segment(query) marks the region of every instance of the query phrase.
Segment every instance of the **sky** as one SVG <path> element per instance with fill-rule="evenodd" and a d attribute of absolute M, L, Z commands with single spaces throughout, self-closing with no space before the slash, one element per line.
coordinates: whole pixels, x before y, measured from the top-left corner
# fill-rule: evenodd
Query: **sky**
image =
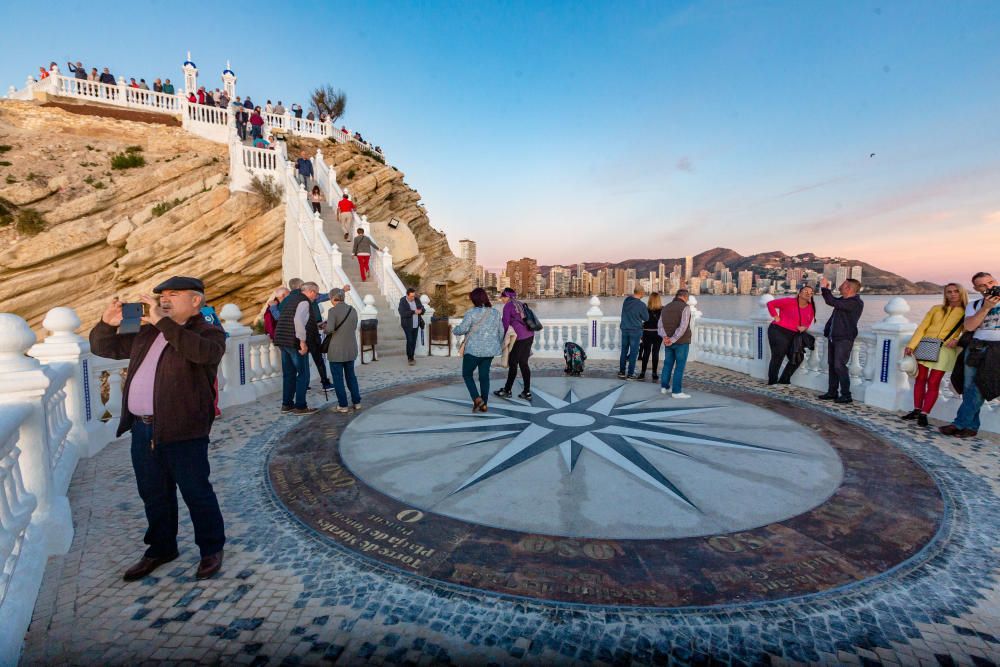
<path fill-rule="evenodd" d="M 837 2 L 309 2 L 286 3 L 280 11 L 221 3 L 154 2 L 59 2 L 41 14 L 31 2 L 0 3 L 5 45 L 0 51 L 0 86 L 23 85 L 24 77 L 50 61 L 81 60 L 88 68 L 109 66 L 116 75 L 182 80 L 180 66 L 189 50 L 204 84 L 217 85 L 227 59 L 238 76 L 237 94 L 305 104 L 311 89 L 328 82 L 348 93 L 345 123 L 379 145 L 422 197 L 434 227 L 445 231 L 454 250 L 463 237 L 477 241 L 480 263 L 492 268 L 525 255 L 546 264 L 685 256 L 721 245 L 745 254 L 778 250 L 857 258 L 916 280 L 966 280 L 975 271 L 1000 269 L 1000 2 L 861 1 Z"/>

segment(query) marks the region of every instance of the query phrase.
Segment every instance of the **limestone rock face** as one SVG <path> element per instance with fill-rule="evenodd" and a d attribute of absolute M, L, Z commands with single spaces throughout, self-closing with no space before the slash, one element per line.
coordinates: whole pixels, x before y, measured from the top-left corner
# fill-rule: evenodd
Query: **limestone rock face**
<path fill-rule="evenodd" d="M 0 146 L 11 146 L 0 157 L 11 166 L 0 166 L 0 197 L 20 208 L 34 208 L 46 218 L 46 229 L 35 236 L 19 236 L 12 226 L 0 227 L 0 311 L 17 313 L 37 329 L 47 310 L 59 304 L 75 307 L 86 332 L 98 319 L 105 303 L 114 296 L 131 301 L 170 275 L 199 276 L 206 284 L 208 300 L 218 308 L 233 301 L 244 311 L 244 321 L 253 320 L 270 290 L 280 283 L 284 217 L 283 206 L 267 211 L 257 196 L 230 193 L 227 186 L 228 158 L 227 147 L 199 139 L 175 127 L 69 113 L 31 102 L 0 101 Z M 110 169 L 110 155 L 138 145 L 147 165 L 120 171 Z"/>
<path fill-rule="evenodd" d="M 441 284 L 447 289 L 448 299 L 463 310 L 468 304 L 467 294 L 474 286 L 474 269 L 452 253 L 445 234 L 431 227 L 428 215 L 418 203 L 421 198 L 418 192 L 406 184 L 403 173 L 372 158 L 350 143 L 338 144 L 292 138 L 289 145 L 289 156 L 297 155 L 302 149 L 311 157 L 321 147 L 326 163 L 336 169 L 338 183 L 349 191 L 360 213 L 367 216 L 372 228 L 373 235 L 389 244 L 395 269 L 417 274 L 421 277 L 421 290 L 433 295 Z M 386 226 L 391 218 L 397 218 L 401 223 L 394 231 Z"/>

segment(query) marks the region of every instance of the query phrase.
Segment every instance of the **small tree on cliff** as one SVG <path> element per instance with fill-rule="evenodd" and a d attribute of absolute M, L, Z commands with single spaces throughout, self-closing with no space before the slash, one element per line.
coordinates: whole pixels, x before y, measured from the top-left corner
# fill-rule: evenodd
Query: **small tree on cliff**
<path fill-rule="evenodd" d="M 311 101 L 314 108 L 318 114 L 326 114 L 330 122 L 334 123 L 342 117 L 346 109 L 346 93 L 328 84 L 323 86 L 316 88 L 311 95 Z"/>

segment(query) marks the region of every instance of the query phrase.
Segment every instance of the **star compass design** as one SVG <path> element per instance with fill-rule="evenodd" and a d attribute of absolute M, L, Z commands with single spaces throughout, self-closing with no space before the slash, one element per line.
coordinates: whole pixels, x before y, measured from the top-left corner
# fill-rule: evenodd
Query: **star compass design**
<path fill-rule="evenodd" d="M 584 450 L 603 459 L 686 506 L 698 510 L 696 504 L 672 481 L 670 471 L 657 468 L 642 454 L 645 449 L 656 450 L 687 459 L 701 460 L 692 455 L 690 446 L 747 450 L 767 454 L 799 455 L 798 453 L 736 440 L 698 434 L 696 428 L 705 424 L 685 419 L 696 414 L 716 413 L 723 420 L 726 406 L 680 407 L 646 407 L 654 398 L 618 405 L 626 385 L 622 384 L 581 399 L 571 388 L 562 399 L 534 387 L 532 401 L 509 400 L 499 404 L 490 404 L 490 413 L 480 413 L 466 421 L 392 431 L 386 434 L 478 433 L 483 435 L 457 445 L 463 447 L 510 438 L 507 444 L 447 495 L 454 496 L 553 449 L 559 449 L 568 475 L 572 474 Z M 436 397 L 426 398 L 467 407 L 468 400 Z"/>

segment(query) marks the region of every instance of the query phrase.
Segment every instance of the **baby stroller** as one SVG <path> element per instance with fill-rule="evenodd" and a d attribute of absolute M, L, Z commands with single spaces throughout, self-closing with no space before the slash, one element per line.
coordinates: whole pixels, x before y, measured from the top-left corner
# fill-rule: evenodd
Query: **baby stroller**
<path fill-rule="evenodd" d="M 586 354 L 581 346 L 573 342 L 567 342 L 564 346 L 564 359 L 566 364 L 565 373 L 572 376 L 581 376 L 584 370 L 584 363 L 586 359 Z"/>

